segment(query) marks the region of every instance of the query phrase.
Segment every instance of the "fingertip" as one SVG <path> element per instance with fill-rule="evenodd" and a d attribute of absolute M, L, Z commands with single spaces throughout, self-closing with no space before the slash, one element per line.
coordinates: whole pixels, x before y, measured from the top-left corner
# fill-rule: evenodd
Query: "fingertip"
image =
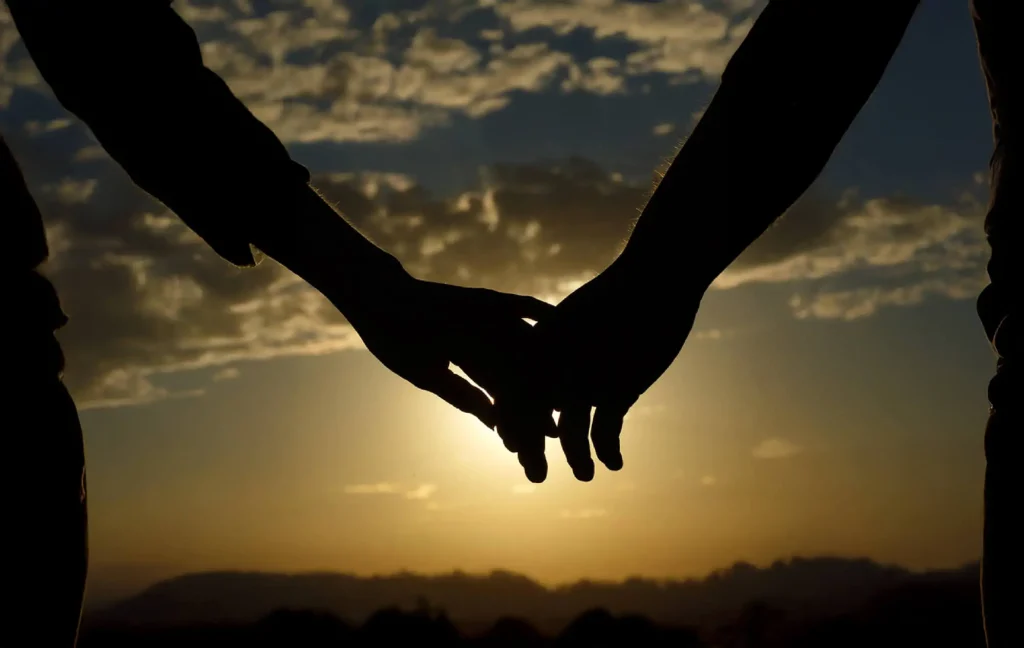
<path fill-rule="evenodd" d="M 623 463 L 620 446 L 620 439 L 625 413 L 619 410 L 610 410 L 606 407 L 598 407 L 595 413 L 592 430 L 592 440 L 597 458 L 611 471 L 621 470 Z"/>
<path fill-rule="evenodd" d="M 577 480 L 584 482 L 589 482 L 593 480 L 595 475 L 595 463 L 591 460 L 584 462 L 580 462 L 572 466 L 573 473 Z"/>
<path fill-rule="evenodd" d="M 620 471 L 623 467 L 623 460 L 621 454 L 602 458 L 602 462 L 610 471 Z"/>
<path fill-rule="evenodd" d="M 523 467 L 528 480 L 534 483 L 541 483 L 545 481 L 548 470 L 546 459 L 542 456 L 538 457 L 529 457 L 521 453 L 519 456 L 521 466 Z"/>

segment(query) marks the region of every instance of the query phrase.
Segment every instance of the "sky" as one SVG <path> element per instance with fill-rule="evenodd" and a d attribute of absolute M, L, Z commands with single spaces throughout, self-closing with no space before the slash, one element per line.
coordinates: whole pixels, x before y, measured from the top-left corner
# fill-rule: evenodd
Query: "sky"
<path fill-rule="evenodd" d="M 6 12 L 0 8 L 0 129 L 20 161 L 46 220 L 51 256 L 46 266 L 71 321 L 59 335 L 68 357 L 66 380 L 80 407 L 89 464 L 91 557 L 98 580 L 206 569 L 333 570 L 361 573 L 511 570 L 543 580 L 695 577 L 742 559 L 759 565 L 796 554 L 865 556 L 918 569 L 961 565 L 980 556 L 985 389 L 995 363 L 973 310 L 988 253 L 982 228 L 992 130 L 966 1 L 923 3 L 885 77 L 815 185 L 785 217 L 720 277 L 705 296 L 693 333 L 674 365 L 631 411 L 623 433 L 624 470 L 577 483 L 549 440 L 550 477 L 532 486 L 492 431 L 385 370 L 325 299 L 271 260 L 243 271 L 220 259 L 170 212 L 137 189 L 80 122 L 61 108 L 30 62 Z M 206 62 L 314 175 L 314 183 L 359 229 L 423 278 L 559 299 L 608 265 L 620 249 L 656 175 L 700 117 L 730 56 L 764 4 L 758 0 L 560 1 L 530 0 L 177 0 L 173 5 L 198 33 Z"/>

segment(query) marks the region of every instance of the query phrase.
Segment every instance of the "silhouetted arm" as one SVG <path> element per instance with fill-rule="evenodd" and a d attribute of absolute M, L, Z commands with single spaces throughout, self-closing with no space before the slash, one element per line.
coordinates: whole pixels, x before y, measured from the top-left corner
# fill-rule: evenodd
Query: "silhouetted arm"
<path fill-rule="evenodd" d="M 1024 83 L 1019 66 L 1020 32 L 1024 12 L 1020 4 L 995 0 L 972 0 L 973 19 L 990 103 L 995 148 L 990 163 L 991 194 L 984 228 L 992 250 L 988 270 L 990 282 L 978 299 L 978 313 L 996 356 L 996 374 L 989 383 L 988 395 L 991 406 L 985 437 L 986 461 L 982 589 L 987 642 L 990 648 L 1006 648 L 1022 645 L 1019 603 L 1014 605 L 1024 573 L 1024 527 L 1021 523 L 1024 477 L 1019 465 L 1024 447 L 1024 381 L 1021 377 L 1021 330 L 1024 290 L 1020 277 L 1024 276 L 1024 163 L 1024 102 Z"/>
<path fill-rule="evenodd" d="M 727 65 L 714 98 L 655 191 L 638 222 L 624 254 L 640 264 L 677 268 L 706 287 L 801 196 L 822 171 L 833 151 L 877 85 L 900 42 L 918 4 L 917 0 L 771 0 Z M 685 268 L 678 267 L 681 256 L 690 259 Z"/>
<path fill-rule="evenodd" d="M 4 141 L 0 136 L 0 225 L 3 229 L 5 249 L 0 258 L 0 275 L 7 298 L 0 324 L 0 336 L 5 342 L 5 372 L 16 379 L 8 381 L 0 399 L 4 425 L 3 451 L 9 467 L 0 483 L 7 496 L 4 511 L 7 546 L 18 562 L 6 571 L 7 586 L 20 593 L 0 612 L 0 645 L 17 645 L 29 634 L 37 644 L 63 648 L 74 646 L 82 607 L 87 565 L 87 513 L 84 446 L 76 408 L 60 378 L 65 360 L 54 332 L 67 322 L 52 284 L 37 270 L 48 255 L 43 219 L 27 187 L 19 167 Z"/>
<path fill-rule="evenodd" d="M 590 455 L 590 441 L 599 459 L 612 471 L 623 468 L 619 439 L 626 412 L 674 361 L 690 332 L 702 296 L 717 276 L 798 199 L 818 176 L 852 122 L 876 86 L 898 46 L 918 4 L 917 0 L 771 0 L 727 65 L 718 91 L 646 206 L 623 252 L 608 269 L 561 301 L 554 316 L 537 325 L 540 345 L 551 366 L 544 373 L 554 407 L 562 411 L 557 429 L 563 450 L 578 480 L 593 479 L 595 465 Z"/>
<path fill-rule="evenodd" d="M 356 276 L 379 292 L 384 277 L 399 276 L 399 264 L 352 228 L 310 189 L 308 170 L 293 160 L 279 139 L 246 108 L 219 76 L 204 66 L 196 35 L 165 0 L 79 2 L 75 0 L 7 0 L 14 21 L 34 62 L 62 105 L 85 123 L 112 158 L 125 169 L 133 181 L 172 210 L 224 258 L 242 267 L 256 262 L 250 245 L 255 245 L 322 290 L 347 295 L 354 291 Z"/>
<path fill-rule="evenodd" d="M 218 75 L 205 67 L 195 33 L 171 8 L 168 0 L 7 0 L 10 12 L 32 58 L 62 105 L 87 125 L 107 152 L 126 170 L 135 183 L 165 204 L 224 258 L 238 265 L 254 265 L 253 245 L 298 274 L 333 302 L 358 332 L 368 348 L 384 365 L 417 387 L 433 393 L 491 427 L 514 428 L 517 423 L 502 424 L 487 394 L 449 370 L 453 362 L 498 400 L 528 380 L 522 361 L 532 328 L 522 318 L 539 320 L 554 307 L 532 298 L 415 280 L 397 260 L 360 235 L 309 186 L 309 171 L 294 161 L 272 131 L 255 118 Z M 537 425 L 554 428 L 549 415 Z"/>

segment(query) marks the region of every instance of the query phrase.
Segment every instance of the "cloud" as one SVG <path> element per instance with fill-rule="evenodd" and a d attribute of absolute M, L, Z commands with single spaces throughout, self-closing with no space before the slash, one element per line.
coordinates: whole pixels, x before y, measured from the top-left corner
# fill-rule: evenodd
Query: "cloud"
<path fill-rule="evenodd" d="M 73 158 L 75 162 L 86 162 L 98 160 L 101 160 L 107 157 L 106 151 L 99 145 L 91 145 L 80 148 L 75 154 Z"/>
<path fill-rule="evenodd" d="M 761 3 L 740 1 L 635 3 L 618 0 L 388 3 L 389 13 L 351 11 L 333 0 L 269 1 L 257 10 L 247 1 L 180 0 L 174 5 L 199 32 L 206 61 L 287 142 L 402 142 L 459 118 L 478 118 L 504 109 L 518 93 L 581 92 L 603 95 L 629 92 L 632 75 L 656 73 L 683 80 L 713 80 Z M 4 110 L 14 129 L 6 133 L 46 217 L 52 259 L 44 269 L 54 282 L 72 322 L 59 335 L 68 357 L 66 381 L 82 408 L 117 406 L 199 394 L 199 390 L 176 391 L 163 379 L 167 374 L 203 369 L 231 373 L 238 362 L 362 349 L 358 334 L 323 297 L 271 260 L 249 271 L 230 267 L 164 208 L 142 193 L 67 116 L 23 118 Z M 350 221 L 422 278 L 537 295 L 554 303 L 607 266 L 621 248 L 651 187 L 582 158 L 489 166 L 472 182 L 438 195 L 411 176 L 387 171 L 319 174 L 313 182 Z M 832 195 L 812 190 L 719 278 L 714 288 L 721 291 L 766 284 L 786 285 L 795 318 L 849 321 L 932 299 L 972 298 L 984 283 L 988 249 L 982 229 L 983 204 L 969 196 L 945 205 L 887 196 Z M 21 46 L 7 11 L 0 6 L 0 111 L 17 91 L 48 92 Z M 568 33 L 602 42 L 629 41 L 622 53 L 578 56 L 561 48 Z M 693 339 L 720 340 L 725 330 L 695 331 Z M 684 126 L 652 123 L 644 127 L 654 133 Z M 68 144 L 59 156 L 50 141 Z"/>
<path fill-rule="evenodd" d="M 286 142 L 402 142 L 417 138 L 424 129 L 448 124 L 454 114 L 478 118 L 507 107 L 514 92 L 536 92 L 553 86 L 563 75 L 573 77 L 564 90 L 582 90 L 605 94 L 618 90 L 614 61 L 592 61 L 578 67 L 569 54 L 551 49 L 546 42 L 521 43 L 506 47 L 499 43 L 481 49 L 459 38 L 438 33 L 441 26 L 449 29 L 459 14 L 411 10 L 380 14 L 372 29 L 355 29 L 349 11 L 333 2 L 309 1 L 260 15 L 234 11 L 220 17 L 218 25 L 196 25 L 202 35 L 204 60 L 258 116 Z M 305 60 L 312 54 L 310 62 L 294 62 L 300 53 Z"/>
<path fill-rule="evenodd" d="M 794 294 L 789 303 L 797 319 L 833 319 L 851 321 L 872 316 L 884 307 L 897 306 L 913 306 L 923 303 L 928 296 L 936 296 L 953 300 L 976 299 L 989 280 L 982 272 L 971 276 L 951 280 L 947 279 L 930 280 L 894 288 L 873 287 L 834 292 L 819 292 L 807 297 Z"/>
<path fill-rule="evenodd" d="M 512 493 L 517 495 L 530 494 L 534 493 L 536 490 L 536 485 L 532 484 L 517 484 L 512 487 Z"/>
<path fill-rule="evenodd" d="M 421 484 L 415 488 L 405 492 L 406 499 L 417 500 L 425 500 L 431 498 L 438 488 L 435 484 Z"/>
<path fill-rule="evenodd" d="M 508 107 L 515 94 L 547 91 L 580 92 L 601 96 L 629 93 L 628 77 L 661 73 L 682 81 L 715 80 L 751 25 L 750 3 L 684 0 L 646 4 L 617 0 L 590 0 L 581 3 L 526 0 L 483 2 L 476 0 L 432 1 L 376 7 L 367 4 L 354 11 L 333 0 L 269 0 L 257 5 L 248 1 L 176 0 L 173 8 L 197 31 L 206 65 L 222 76 L 237 96 L 287 143 L 340 142 L 403 142 L 418 138 L 424 130 L 450 124 L 455 116 L 479 118 Z M 49 92 L 19 42 L 9 14 L 0 7 L 0 109 L 8 104 L 17 88 Z M 588 32 L 594 40 L 626 39 L 632 47 L 615 55 L 582 56 L 556 47 L 557 36 L 579 29 Z"/>
<path fill-rule="evenodd" d="M 378 483 L 345 485 L 344 490 L 345 494 L 354 495 L 400 495 L 409 500 L 429 500 L 439 488 L 433 484 L 421 484 L 415 487 L 407 487 L 395 482 L 380 482 Z"/>
<path fill-rule="evenodd" d="M 837 200 L 829 201 L 812 191 L 760 239 L 716 282 L 716 287 L 725 288 L 756 282 L 774 283 L 820 279 L 861 270 L 882 269 L 906 274 L 908 270 L 927 273 L 951 272 L 976 274 L 984 268 L 989 250 L 984 237 L 983 225 L 984 207 L 974 195 L 966 195 L 958 202 L 950 205 L 924 204 L 905 199 L 880 197 L 863 200 L 851 191 Z"/>
<path fill-rule="evenodd" d="M 562 510 L 560 513 L 560 517 L 566 519 L 591 519 L 605 517 L 608 515 L 608 511 L 602 508 L 586 508 L 588 509 L 574 510 Z"/>
<path fill-rule="evenodd" d="M 753 448 L 752 453 L 755 458 L 762 459 L 781 459 L 793 456 L 802 452 L 803 448 L 786 439 L 772 438 L 763 441 Z"/>
<path fill-rule="evenodd" d="M 38 88 L 42 85 L 42 81 L 36 69 L 19 45 L 20 37 L 15 28 L 11 17 L 5 5 L 0 2 L 0 109 L 6 108 L 10 103 L 16 88 Z"/>
<path fill-rule="evenodd" d="M 691 340 L 707 340 L 718 341 L 731 336 L 732 332 L 730 331 L 714 328 L 710 329 L 705 329 L 692 332 L 687 338 Z"/>
<path fill-rule="evenodd" d="M 82 408 L 152 402 L 175 395 L 164 375 L 284 356 L 316 355 L 364 348 L 358 335 L 325 298 L 271 260 L 254 269 L 235 269 L 218 257 L 173 215 L 140 191 L 94 144 L 83 148 L 81 128 L 57 128 L 47 138 L 68 138 L 78 155 L 59 155 L 56 148 L 38 145 L 32 128 L 17 128 L 7 135 L 45 216 L 52 255 L 44 271 L 52 279 L 72 322 L 58 334 L 68 356 L 66 381 Z M 415 177 L 386 171 L 317 174 L 313 183 L 361 232 L 397 256 L 412 273 L 425 279 L 532 294 L 554 303 L 606 267 L 621 249 L 651 186 L 584 159 L 574 158 L 527 164 L 497 164 L 481 168 L 476 180 L 439 194 L 419 184 Z M 836 197 L 814 188 L 719 278 L 713 288 L 721 291 L 762 284 L 787 285 L 795 318 L 850 320 L 870 316 L 887 307 L 913 306 L 926 300 L 972 298 L 984 283 L 988 248 L 982 226 L 984 203 L 969 195 L 948 204 L 932 204 L 896 197 L 862 197 L 852 191 Z M 413 62 L 429 60 L 444 73 L 471 68 L 472 54 L 437 33 L 420 39 Z M 254 24 L 236 28 L 256 39 L 273 38 L 273 28 Z M 725 332 L 695 331 L 694 339 L 719 339 Z"/>
<path fill-rule="evenodd" d="M 24 124 L 25 131 L 31 135 L 38 135 L 60 131 L 71 126 L 73 122 L 67 118 L 57 118 L 46 122 L 31 120 Z"/>
<path fill-rule="evenodd" d="M 675 129 L 675 124 L 667 122 L 655 125 L 652 130 L 652 133 L 657 136 L 664 136 L 673 133 Z"/>
<path fill-rule="evenodd" d="M 679 76 L 690 73 L 698 78 L 717 78 L 753 23 L 754 17 L 748 11 L 759 2 L 733 2 L 719 3 L 682 0 L 651 3 L 641 3 L 618 0 L 553 1 L 549 0 L 510 0 L 494 3 L 496 12 L 508 21 L 512 29 L 522 32 L 539 29 L 547 29 L 562 35 L 578 30 L 587 30 L 596 41 L 615 37 L 629 40 L 636 48 L 627 58 L 625 67 L 629 74 L 665 73 Z"/>
<path fill-rule="evenodd" d="M 63 178 L 60 182 L 52 185 L 45 186 L 43 190 L 54 195 L 60 202 L 67 203 L 85 203 L 89 201 L 96 187 L 97 181 L 94 179 L 85 179 Z"/>
<path fill-rule="evenodd" d="M 227 367 L 216 372 L 213 376 L 213 380 L 218 382 L 223 381 L 234 380 L 241 376 L 240 370 L 234 367 Z"/>
<path fill-rule="evenodd" d="M 393 494 L 400 492 L 400 487 L 397 483 L 384 482 L 371 484 L 360 484 L 348 485 L 344 487 L 345 494 L 358 495 Z"/>
<path fill-rule="evenodd" d="M 715 476 L 711 475 L 706 475 L 701 478 L 700 482 L 702 486 L 709 487 L 716 485 L 718 480 Z"/>
<path fill-rule="evenodd" d="M 146 403 L 173 395 L 160 383 L 163 374 L 283 356 L 313 355 L 363 347 L 357 335 L 327 300 L 271 260 L 249 271 L 234 268 L 218 257 L 174 216 L 138 190 L 107 161 L 95 169 L 98 176 L 87 181 L 29 178 L 46 221 L 52 258 L 42 269 L 54 283 L 72 323 L 58 333 L 67 357 L 66 381 L 82 408 Z M 351 194 L 358 195 L 373 180 L 361 177 L 350 180 Z M 32 162 L 31 154 L 18 156 L 28 161 L 27 169 L 52 167 L 46 162 Z M 62 174 L 66 162 L 53 165 Z M 16 154 L 32 149 L 18 146 Z"/>
<path fill-rule="evenodd" d="M 67 382 L 83 407 L 143 402 L 170 395 L 161 385 L 163 374 L 284 356 L 314 355 L 364 348 L 357 334 L 325 298 L 271 260 L 254 269 L 236 269 L 224 262 L 173 216 L 134 187 L 109 161 L 89 162 L 87 181 L 73 162 L 32 161 L 27 168 L 53 171 L 30 180 L 47 220 L 53 257 L 44 270 L 54 281 L 71 322 L 59 335 L 68 355 Z M 625 181 L 622 176 L 585 160 L 573 159 L 543 164 L 498 165 L 484 169 L 475 184 L 443 195 L 434 194 L 408 175 L 380 172 L 317 175 L 313 183 L 361 232 L 398 257 L 415 275 L 426 279 L 531 294 L 556 302 L 609 264 L 621 248 L 649 187 Z M 853 319 L 870 315 L 882 307 L 912 306 L 927 298 L 972 297 L 982 285 L 987 254 L 979 205 L 967 200 L 951 205 L 930 205 L 889 198 L 862 199 L 849 195 L 834 200 L 812 198 L 802 202 L 722 276 L 715 290 L 770 283 L 794 286 L 790 305 L 796 318 Z M 695 333 L 694 338 L 716 340 L 726 332 L 714 329 Z M 853 285 L 836 289 L 838 279 Z M 14 152 L 33 151 L 28 143 Z"/>

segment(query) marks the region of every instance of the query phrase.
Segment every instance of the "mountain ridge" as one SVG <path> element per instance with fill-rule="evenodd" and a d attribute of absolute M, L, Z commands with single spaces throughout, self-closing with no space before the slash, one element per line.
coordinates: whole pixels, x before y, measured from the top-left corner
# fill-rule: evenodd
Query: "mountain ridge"
<path fill-rule="evenodd" d="M 682 580 L 634 577 L 618 581 L 585 580 L 549 587 L 514 572 L 498 569 L 482 575 L 456 571 L 447 574 L 423 575 L 410 572 L 365 577 L 325 571 L 288 574 L 256 571 L 221 571 L 184 574 L 155 583 L 140 593 L 89 614 L 87 623 L 169 627 L 201 623 L 251 623 L 277 609 L 319 609 L 359 623 L 381 608 L 412 609 L 426 605 L 444 610 L 455 623 L 478 626 L 510 615 L 550 626 L 599 606 L 617 614 L 643 614 L 661 623 L 694 624 L 731 614 L 752 601 L 762 601 L 781 608 L 826 613 L 858 605 L 889 589 L 909 583 L 977 578 L 979 567 L 975 562 L 956 569 L 915 572 L 899 566 L 883 565 L 864 558 L 823 557 L 793 557 L 760 567 L 741 561 L 702 577 Z"/>

